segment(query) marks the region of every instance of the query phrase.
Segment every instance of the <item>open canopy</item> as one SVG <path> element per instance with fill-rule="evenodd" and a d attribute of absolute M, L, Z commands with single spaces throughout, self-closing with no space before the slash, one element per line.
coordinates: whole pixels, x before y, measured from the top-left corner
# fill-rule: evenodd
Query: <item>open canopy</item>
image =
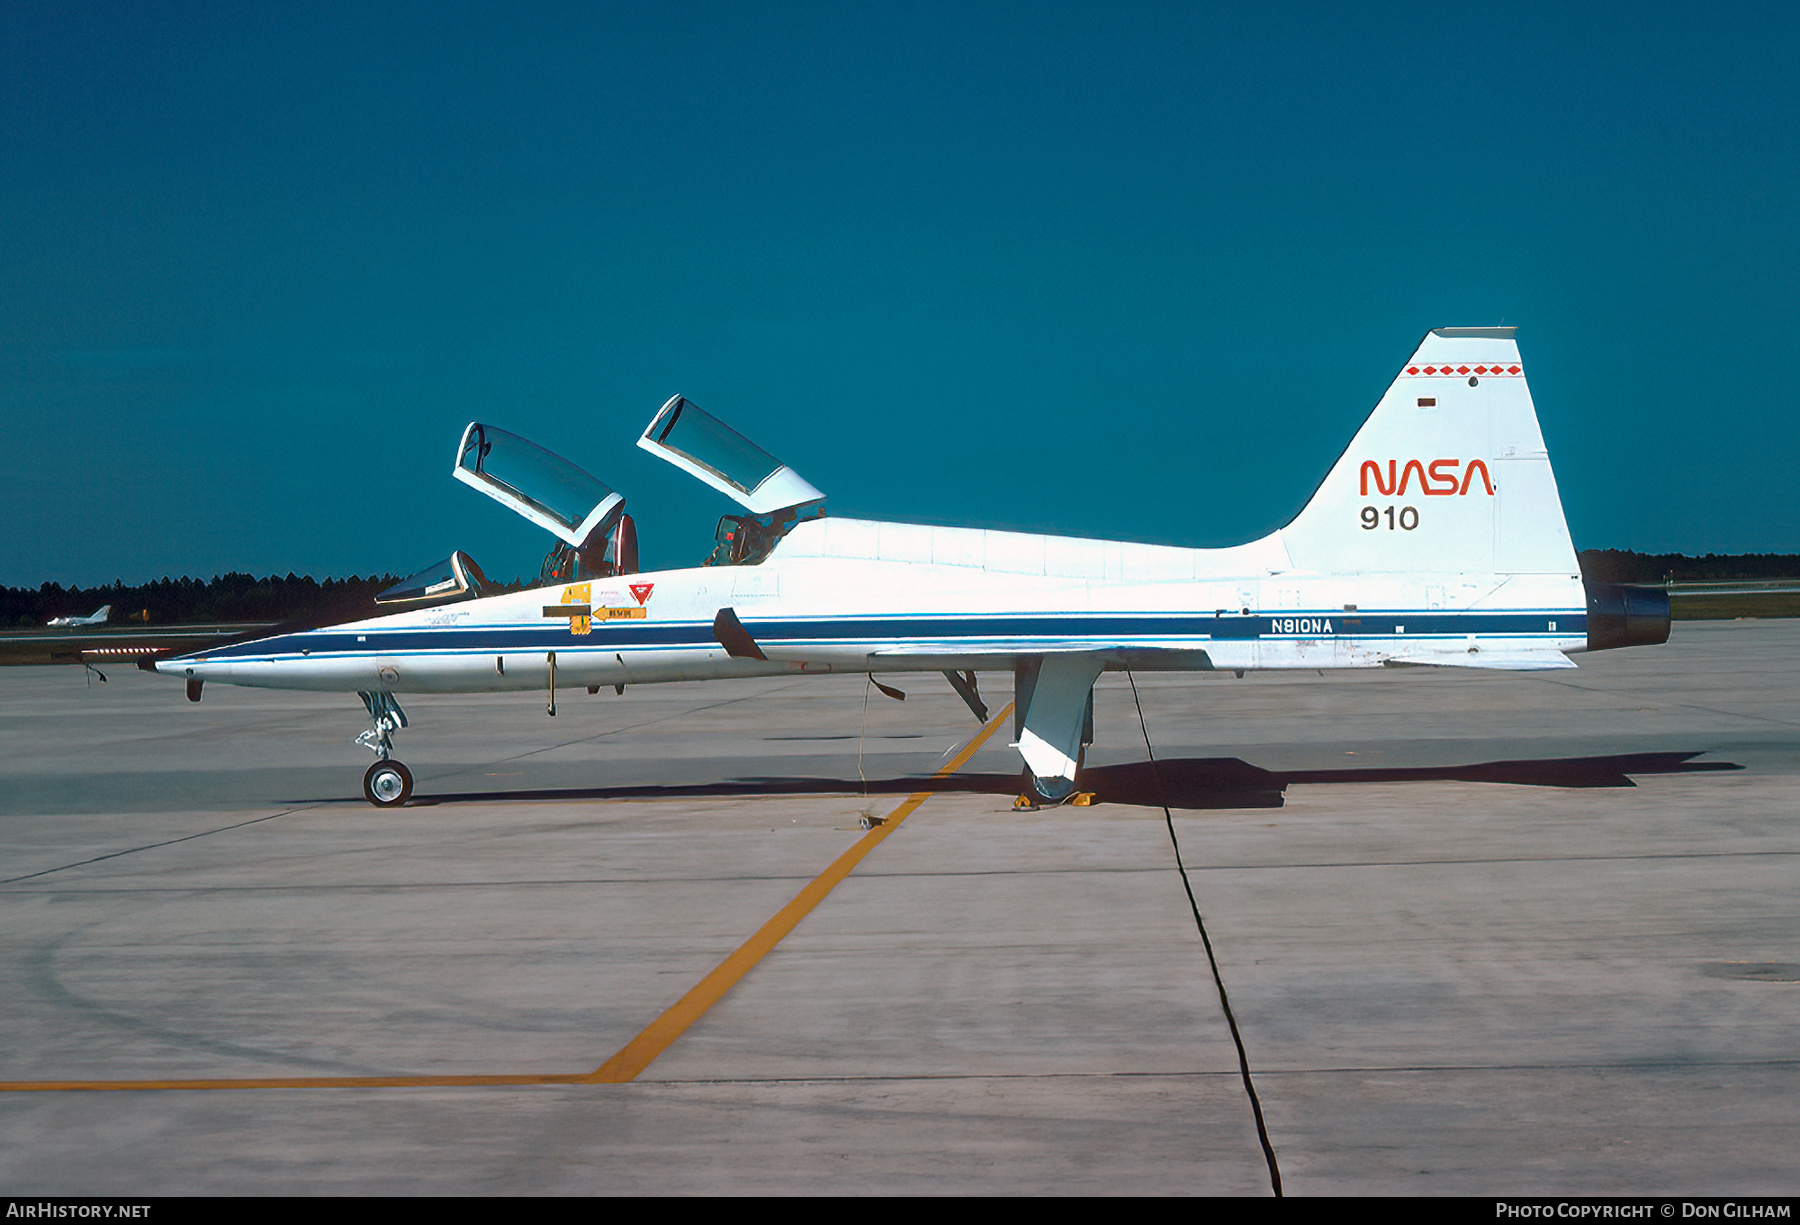
<path fill-rule="evenodd" d="M 623 512 L 625 498 L 577 466 L 517 435 L 474 421 L 464 430 L 453 475 L 578 549 L 590 540 L 603 538 Z"/>
<path fill-rule="evenodd" d="M 754 515 L 768 515 L 821 500 L 826 496 L 791 469 L 728 426 L 677 394 L 663 405 L 638 441 L 638 445 L 740 503 Z"/>

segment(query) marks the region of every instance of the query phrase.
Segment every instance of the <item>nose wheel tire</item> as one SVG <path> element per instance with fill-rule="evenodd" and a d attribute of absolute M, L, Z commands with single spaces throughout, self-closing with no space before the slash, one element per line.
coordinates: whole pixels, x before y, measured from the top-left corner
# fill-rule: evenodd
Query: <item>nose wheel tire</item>
<path fill-rule="evenodd" d="M 364 795 L 369 802 L 380 807 L 394 807 L 404 804 L 413 792 L 414 781 L 409 769 L 399 761 L 381 760 L 371 766 L 364 776 Z"/>

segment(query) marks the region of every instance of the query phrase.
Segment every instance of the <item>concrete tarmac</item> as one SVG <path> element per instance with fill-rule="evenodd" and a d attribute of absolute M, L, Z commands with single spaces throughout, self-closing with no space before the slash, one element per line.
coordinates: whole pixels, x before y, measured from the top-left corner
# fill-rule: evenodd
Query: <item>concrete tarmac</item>
<path fill-rule="evenodd" d="M 122 668 L 90 688 L 70 666 L 0 669 L 0 1082 L 591 1073 L 685 993 L 909 792 L 933 793 L 814 912 L 630 1084 L 0 1091 L 0 1186 L 9 1196 L 312 1193 L 1269 1193 L 1270 1176 L 1160 804 L 1167 794 L 1182 857 L 1217 953 L 1288 1194 L 1796 1194 L 1800 1143 L 1800 621 L 1678 623 L 1670 644 L 1581 657 L 1578 672 L 1491 675 L 1410 668 L 1359 674 L 1138 677 L 1159 771 L 1150 770 L 1127 678 L 1102 677 L 1088 781 L 1100 805 L 1011 812 L 1017 761 L 1003 729 L 953 777 L 929 777 L 978 726 L 938 676 L 884 677 L 910 694 L 899 704 L 845 676 L 562 693 L 554 720 L 533 695 L 414 698 L 397 750 L 419 779 L 407 808 L 377 811 L 360 800 L 362 710 L 354 697 L 209 688 L 195 706 L 174 682 Z M 1011 685 L 986 675 L 996 710 Z"/>

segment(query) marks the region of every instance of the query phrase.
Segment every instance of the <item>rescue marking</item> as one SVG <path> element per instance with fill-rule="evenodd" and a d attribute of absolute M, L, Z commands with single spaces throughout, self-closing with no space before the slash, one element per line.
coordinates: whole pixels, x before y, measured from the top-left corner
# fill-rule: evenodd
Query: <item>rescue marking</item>
<path fill-rule="evenodd" d="M 543 616 L 547 618 L 565 617 L 569 620 L 571 633 L 577 635 L 585 635 L 591 633 L 591 583 L 580 583 L 565 587 L 562 591 L 560 605 L 543 607 Z"/>

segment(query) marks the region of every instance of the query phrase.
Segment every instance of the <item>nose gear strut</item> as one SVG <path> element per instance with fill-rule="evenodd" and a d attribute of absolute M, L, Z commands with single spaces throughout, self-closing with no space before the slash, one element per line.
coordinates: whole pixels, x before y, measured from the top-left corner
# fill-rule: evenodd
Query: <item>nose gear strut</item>
<path fill-rule="evenodd" d="M 364 796 L 370 803 L 383 807 L 399 806 L 409 798 L 413 789 L 413 778 L 406 765 L 391 759 L 393 735 L 408 726 L 407 716 L 394 696 L 386 691 L 358 691 L 371 720 L 371 727 L 356 737 L 355 742 L 375 753 L 378 761 L 364 775 Z"/>

